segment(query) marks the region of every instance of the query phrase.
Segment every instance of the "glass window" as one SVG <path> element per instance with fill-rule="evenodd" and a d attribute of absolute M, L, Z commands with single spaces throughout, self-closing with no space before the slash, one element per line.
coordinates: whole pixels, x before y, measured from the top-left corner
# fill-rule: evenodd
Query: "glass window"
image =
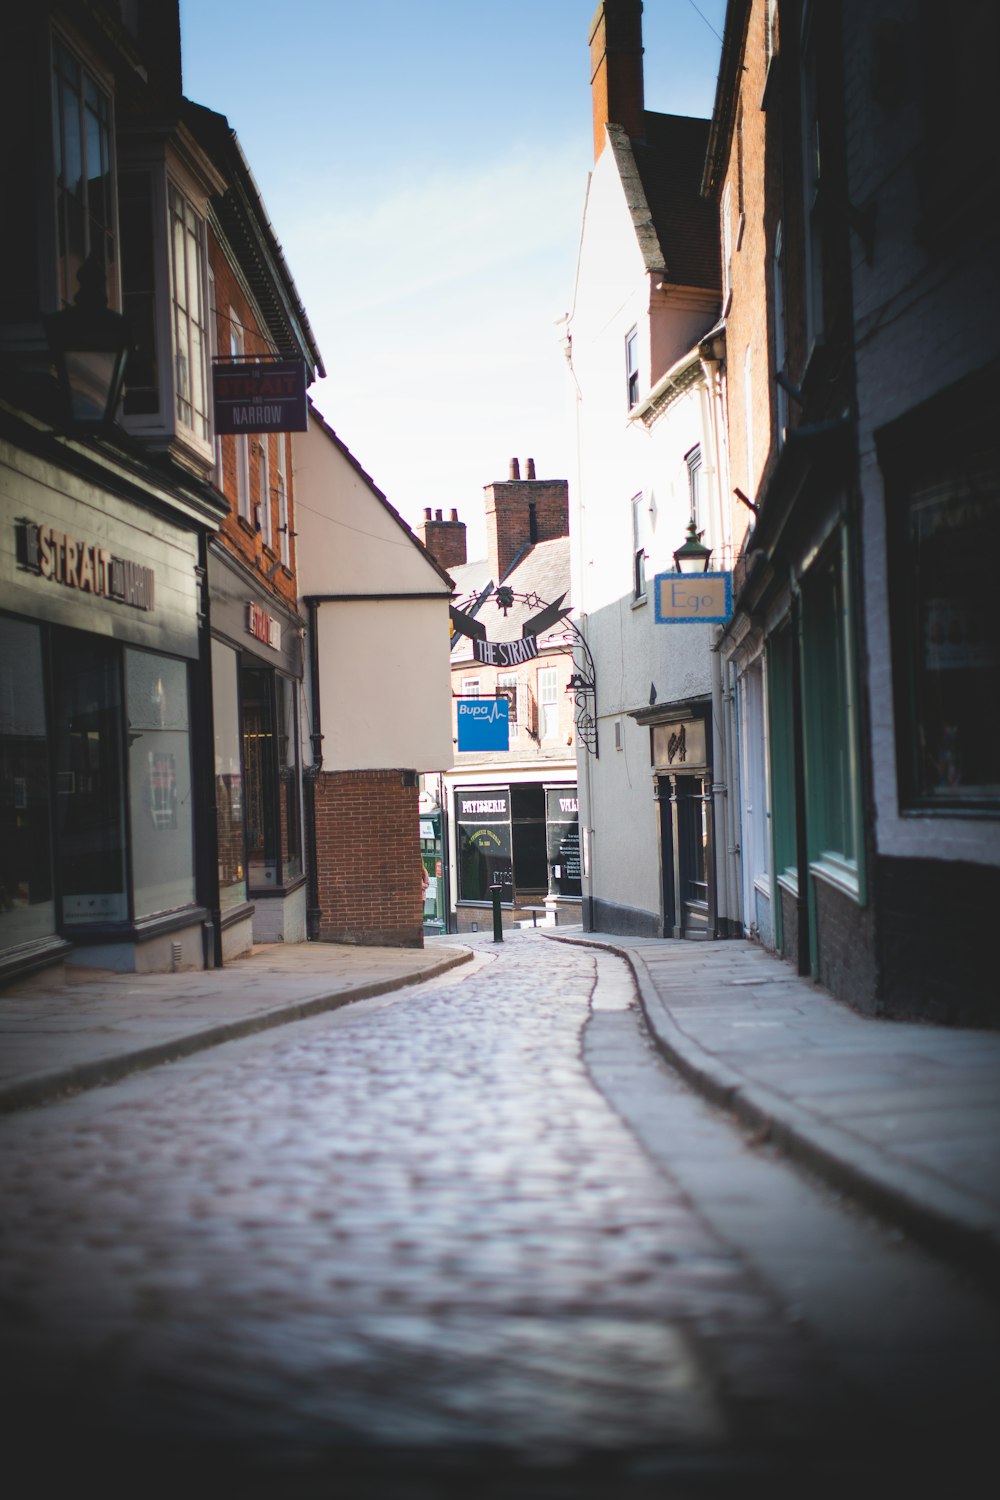
<path fill-rule="evenodd" d="M 688 474 L 688 487 L 691 518 L 699 530 L 704 528 L 703 479 L 703 462 L 701 446 L 697 445 L 684 456 Z"/>
<path fill-rule="evenodd" d="M 513 901 L 513 883 L 509 788 L 486 787 L 481 789 L 462 789 L 456 792 L 456 809 L 459 900 L 489 903 L 492 899 L 490 889 L 495 882 L 503 886 L 502 902 Z"/>
<path fill-rule="evenodd" d="M 73 304 L 78 290 L 77 277 L 84 260 L 93 255 L 102 267 L 110 307 L 120 306 L 116 257 L 111 106 L 109 95 L 60 39 L 53 38 L 53 117 L 58 284 L 58 296 L 63 305 Z"/>
<path fill-rule="evenodd" d="M 187 667 L 183 661 L 130 649 L 125 652 L 126 700 L 134 912 L 137 918 L 186 906 L 195 900 L 194 845 Z"/>
<path fill-rule="evenodd" d="M 180 192 L 171 184 L 168 190 L 168 243 L 170 262 L 174 353 L 174 384 L 177 407 L 177 420 L 192 431 L 198 439 L 207 443 L 209 438 L 206 356 L 208 338 L 205 302 L 205 232 L 203 222 Z"/>
<path fill-rule="evenodd" d="M 56 931 L 52 878 L 50 791 L 41 632 L 37 625 L 0 617 L 0 948 L 32 941 Z"/>
<path fill-rule="evenodd" d="M 281 561 L 286 567 L 290 566 L 291 552 L 291 537 L 289 513 L 286 445 L 286 438 L 284 434 L 277 434 L 277 489 L 279 545 Z"/>
<path fill-rule="evenodd" d="M 632 329 L 626 336 L 625 346 L 626 352 L 627 396 L 628 409 L 630 410 L 639 402 L 638 342 L 636 329 Z"/>
<path fill-rule="evenodd" d="M 262 543 L 270 549 L 272 545 L 272 530 L 270 468 L 268 447 L 269 439 L 267 435 L 262 435 L 257 438 L 258 450 L 258 463 L 259 527 Z"/>
<path fill-rule="evenodd" d="M 462 681 L 461 693 L 464 698 L 478 698 L 480 694 L 480 678 L 463 678 Z"/>
<path fill-rule="evenodd" d="M 903 604 L 906 674 L 901 695 L 904 709 L 898 729 L 903 805 L 949 806 L 979 802 L 1000 805 L 1000 627 L 994 603 L 994 561 L 1000 536 L 1000 468 L 995 459 L 936 483 L 917 484 L 904 506 L 905 543 L 904 560 L 896 569 L 897 592 Z"/>
<path fill-rule="evenodd" d="M 62 884 L 62 919 L 65 926 L 128 920 L 123 793 L 124 786 L 122 689 L 120 649 L 112 642 L 60 630 L 53 638 L 54 716 L 55 827 Z"/>
<path fill-rule="evenodd" d="M 559 714 L 557 669 L 553 667 L 539 668 L 537 674 L 540 727 L 540 739 L 550 740 L 558 737 L 559 723 Z"/>
<path fill-rule="evenodd" d="M 235 436 L 232 440 L 235 444 L 238 515 L 248 522 L 250 521 L 249 453 L 247 435 L 241 434 Z M 230 307 L 229 315 L 230 327 L 230 352 L 233 359 L 243 358 L 243 344 L 242 331 L 237 321 L 234 310 Z"/>
<path fill-rule="evenodd" d="M 275 742 L 274 672 L 270 669 L 245 667 L 241 672 L 241 682 L 245 820 L 248 882 L 250 891 L 276 888 L 279 883 L 279 831 L 276 796 L 278 747 Z"/>
<path fill-rule="evenodd" d="M 240 719 L 237 652 L 213 640 L 212 647 L 212 678 L 215 755 L 215 788 L 220 910 L 224 912 L 247 902 L 247 888 L 245 862 Z"/>
<path fill-rule="evenodd" d="M 786 625 L 771 636 L 767 648 L 767 669 L 769 724 L 770 778 L 772 790 L 772 826 L 774 865 L 777 875 L 794 884 L 797 880 L 793 674 L 792 652 L 796 649 L 791 627 Z"/>
<path fill-rule="evenodd" d="M 646 592 L 646 573 L 645 568 L 647 553 L 647 510 L 643 495 L 639 494 L 633 497 L 631 504 L 633 559 L 633 594 L 636 599 L 644 598 Z"/>
<path fill-rule="evenodd" d="M 124 309 L 129 320 L 132 343 L 128 355 L 124 409 L 125 416 L 158 415 L 161 409 L 158 341 L 157 337 L 153 194 L 152 175 L 147 171 L 128 171 L 121 174 L 119 187 L 124 293 Z"/>
<path fill-rule="evenodd" d="M 547 788 L 546 796 L 547 852 L 550 890 L 559 896 L 578 897 L 582 895 L 577 791 L 575 787 Z"/>
<path fill-rule="evenodd" d="M 802 586 L 802 681 L 805 742 L 808 844 L 810 861 L 832 858 L 853 865 L 857 857 L 857 781 L 851 665 L 849 655 L 849 626 L 843 545 L 835 547 L 811 569 Z"/>
<path fill-rule="evenodd" d="M 518 722 L 518 677 L 516 673 L 499 673 L 497 679 L 497 698 L 504 697 L 509 704 L 508 723 L 510 729 L 516 729 Z"/>
<path fill-rule="evenodd" d="M 302 873 L 301 845 L 301 823 L 299 799 L 299 767 L 297 701 L 297 682 L 293 679 L 277 676 L 276 683 L 278 718 L 279 808 L 282 872 L 284 882 L 294 879 Z"/>

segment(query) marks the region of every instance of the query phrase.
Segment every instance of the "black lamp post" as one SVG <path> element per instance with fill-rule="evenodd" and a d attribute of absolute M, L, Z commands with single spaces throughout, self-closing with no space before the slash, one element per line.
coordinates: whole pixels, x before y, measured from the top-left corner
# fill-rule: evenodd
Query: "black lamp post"
<path fill-rule="evenodd" d="M 712 550 L 701 542 L 702 533 L 697 531 L 693 516 L 689 523 L 685 540 L 673 555 L 676 569 L 680 573 L 694 574 L 708 571 Z"/>
<path fill-rule="evenodd" d="M 71 426 L 95 429 L 113 422 L 121 396 L 130 340 L 128 319 L 108 308 L 103 264 L 93 251 L 78 271 L 79 289 L 73 305 L 45 318 L 46 334 L 56 368 L 67 419 Z"/>

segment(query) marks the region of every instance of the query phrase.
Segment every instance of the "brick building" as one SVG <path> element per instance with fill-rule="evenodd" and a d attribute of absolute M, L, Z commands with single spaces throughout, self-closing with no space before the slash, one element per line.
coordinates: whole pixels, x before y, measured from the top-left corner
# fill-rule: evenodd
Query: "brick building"
<path fill-rule="evenodd" d="M 537 479 L 533 460 L 528 459 L 524 478 L 514 458 L 507 479 L 484 487 L 488 557 L 467 562 L 464 525 L 453 510 L 449 521 L 428 509 L 416 531 L 430 553 L 447 566 L 457 589 L 451 652 L 451 708 L 448 718 L 454 746 L 454 767 L 438 780 L 425 779 L 427 819 L 440 818 L 442 876 L 447 870 L 446 925 L 453 931 L 476 930 L 491 923 L 491 884 L 500 883 L 504 924 L 539 919 L 525 912 L 531 906 L 576 910 L 581 893 L 575 746 L 581 737 L 578 716 L 586 701 L 566 689 L 583 662 L 574 659 L 575 632 L 568 622 L 570 611 L 567 481 Z M 508 717 L 507 749 L 463 748 L 464 728 L 458 723 L 461 702 L 504 702 Z M 532 622 L 542 616 L 543 626 L 535 635 Z"/>

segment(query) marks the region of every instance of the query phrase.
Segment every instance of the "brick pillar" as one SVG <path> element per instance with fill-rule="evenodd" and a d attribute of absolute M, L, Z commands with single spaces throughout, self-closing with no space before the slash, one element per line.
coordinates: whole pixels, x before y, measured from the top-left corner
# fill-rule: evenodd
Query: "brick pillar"
<path fill-rule="evenodd" d="M 416 535 L 440 566 L 446 570 L 467 563 L 466 524 L 458 519 L 457 509 L 452 508 L 449 521 L 443 520 L 441 508 L 432 515 L 431 507 L 425 507 L 423 519 L 416 528 Z"/>

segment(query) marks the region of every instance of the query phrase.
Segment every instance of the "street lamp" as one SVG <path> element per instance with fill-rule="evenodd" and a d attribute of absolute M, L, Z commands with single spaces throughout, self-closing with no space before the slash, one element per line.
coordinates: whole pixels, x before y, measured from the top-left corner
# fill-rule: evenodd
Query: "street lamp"
<path fill-rule="evenodd" d="M 691 574 L 708 571 L 712 550 L 701 542 L 702 533 L 697 531 L 693 516 L 689 523 L 685 540 L 673 554 L 677 572 Z"/>
<path fill-rule="evenodd" d="M 92 252 L 78 272 L 79 289 L 73 305 L 45 318 L 46 334 L 55 364 L 67 418 L 72 426 L 96 429 L 113 421 L 121 396 L 129 344 L 129 326 L 126 317 L 108 309 L 104 270 L 96 252 Z"/>

